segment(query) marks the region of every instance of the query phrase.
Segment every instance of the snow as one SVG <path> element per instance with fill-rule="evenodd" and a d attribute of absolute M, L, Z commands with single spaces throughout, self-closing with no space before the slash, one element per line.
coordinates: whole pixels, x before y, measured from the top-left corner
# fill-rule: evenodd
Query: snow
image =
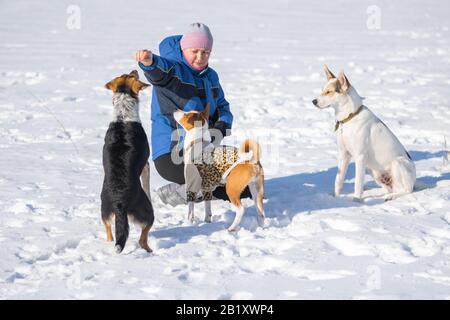
<path fill-rule="evenodd" d="M 127 1 L 115 3 L 100 1 L 2 1 L 0 15 L 0 293 L 0 299 L 450 299 L 450 168 L 447 154 L 450 142 L 450 44 L 449 23 L 450 5 L 441 1 L 375 1 L 380 11 L 380 29 L 367 28 L 369 1 L 335 1 L 326 3 L 309 1 L 256 1 L 196 2 L 195 9 L 187 1 Z M 196 223 L 187 223 L 187 206 L 170 207 L 162 204 L 153 191 L 165 183 L 151 167 L 151 187 L 156 219 L 150 234 L 151 255 L 137 246 L 139 230 L 133 226 L 123 254 L 115 255 L 113 245 L 105 241 L 105 232 L 100 217 L 100 192 L 103 175 L 101 156 L 104 135 L 112 115 L 111 94 L 102 86 L 112 78 L 138 67 L 131 57 L 136 49 L 147 48 L 156 51 L 159 41 L 167 35 L 182 33 L 188 23 L 201 20 L 210 26 L 215 38 L 211 64 L 218 72 L 235 117 L 233 135 L 224 142 L 237 145 L 247 137 L 258 137 L 262 144 L 266 183 L 265 209 L 270 225 L 265 229 L 258 228 L 254 203 L 245 200 L 247 210 L 238 233 L 226 232 L 235 215 L 227 202 L 213 201 L 213 223 L 203 224 L 203 205 L 196 205 Z M 380 189 L 367 174 L 363 204 L 352 202 L 354 168 L 351 164 L 341 198 L 332 197 L 337 157 L 332 110 L 318 110 L 310 103 L 325 82 L 322 67 L 325 62 L 335 73 L 344 68 L 351 83 L 366 98 L 365 102 L 390 128 L 410 152 L 417 166 L 418 191 L 385 203 Z M 146 130 L 150 135 L 149 104 L 151 93 L 149 89 L 141 94 L 141 117 Z M 68 23 L 74 2 L 80 14 L 80 29 Z"/>

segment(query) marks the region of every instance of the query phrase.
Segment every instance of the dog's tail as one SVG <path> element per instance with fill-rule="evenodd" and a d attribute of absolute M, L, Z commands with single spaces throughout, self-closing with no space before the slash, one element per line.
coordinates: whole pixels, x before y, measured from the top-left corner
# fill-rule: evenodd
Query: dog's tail
<path fill-rule="evenodd" d="M 258 163 L 260 160 L 261 149 L 259 144 L 255 141 L 248 139 L 241 144 L 241 145 L 239 149 L 239 154 L 241 158 L 244 158 L 251 150 L 252 152 L 251 158 L 246 161 L 248 161 L 254 163 Z"/>
<path fill-rule="evenodd" d="M 120 203 L 116 205 L 115 223 L 115 227 L 116 241 L 115 248 L 117 253 L 121 253 L 125 246 L 129 233 L 129 227 L 127 211 L 122 204 L 121 205 Z"/>

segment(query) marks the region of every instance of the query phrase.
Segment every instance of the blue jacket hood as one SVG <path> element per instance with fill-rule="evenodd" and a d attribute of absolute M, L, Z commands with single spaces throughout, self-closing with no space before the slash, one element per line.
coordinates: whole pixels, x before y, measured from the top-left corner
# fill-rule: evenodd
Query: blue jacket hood
<path fill-rule="evenodd" d="M 178 62 L 183 62 L 183 58 L 180 45 L 180 41 L 182 37 L 181 35 L 177 35 L 173 36 L 170 36 L 162 40 L 159 46 L 159 51 L 161 56 L 170 60 Z"/>

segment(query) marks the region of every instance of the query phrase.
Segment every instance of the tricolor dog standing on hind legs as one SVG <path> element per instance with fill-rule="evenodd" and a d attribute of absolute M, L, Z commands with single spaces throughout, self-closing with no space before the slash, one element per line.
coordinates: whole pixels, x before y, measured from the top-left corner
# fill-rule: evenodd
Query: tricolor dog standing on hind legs
<path fill-rule="evenodd" d="M 208 122 L 209 104 L 203 112 L 194 111 L 185 112 L 180 110 L 174 112 L 174 118 L 186 131 L 184 142 L 184 152 L 185 174 L 187 198 L 189 209 L 188 217 L 189 221 L 194 221 L 194 203 L 198 192 L 202 192 L 205 202 L 205 222 L 211 222 L 211 207 L 212 193 L 217 186 L 225 184 L 227 194 L 236 211 L 235 219 L 227 231 L 236 231 L 245 211 L 240 199 L 241 194 L 248 184 L 258 212 L 258 222 L 261 227 L 265 227 L 265 215 L 263 206 L 264 188 L 264 175 L 260 160 L 260 146 L 256 141 L 246 140 L 239 148 L 224 146 L 215 147 L 211 142 L 211 138 L 208 128 Z"/>
<path fill-rule="evenodd" d="M 384 123 L 367 108 L 362 103 L 362 99 L 342 72 L 336 78 L 330 70 L 325 66 L 327 81 L 320 95 L 312 101 L 315 106 L 322 109 L 332 106 L 335 110 L 336 123 L 335 128 L 337 137 L 338 153 L 338 170 L 335 182 L 335 197 L 340 195 L 347 169 L 352 157 L 355 162 L 355 183 L 354 200 L 361 201 L 364 181 L 365 169 L 368 168 L 375 181 L 388 192 L 384 199 L 390 200 L 413 191 L 416 178 L 416 172 L 414 163 L 408 153 L 400 142 Z"/>
<path fill-rule="evenodd" d="M 101 196 L 101 216 L 106 229 L 107 241 L 113 241 L 111 226 L 113 218 L 115 218 L 116 253 L 122 252 L 129 234 L 129 218 L 140 225 L 142 229 L 139 245 L 148 252 L 152 252 L 148 244 L 148 234 L 154 220 L 153 208 L 150 200 L 149 185 L 149 167 L 148 163 L 149 149 L 147 138 L 139 117 L 139 102 L 138 97 L 139 91 L 149 86 L 139 80 L 138 72 L 134 70 L 129 74 L 125 74 L 110 81 L 104 86 L 113 91 L 114 120 L 109 124 L 103 149 L 103 165 L 105 174 Z M 141 185 L 140 176 L 142 180 L 143 188 Z"/>

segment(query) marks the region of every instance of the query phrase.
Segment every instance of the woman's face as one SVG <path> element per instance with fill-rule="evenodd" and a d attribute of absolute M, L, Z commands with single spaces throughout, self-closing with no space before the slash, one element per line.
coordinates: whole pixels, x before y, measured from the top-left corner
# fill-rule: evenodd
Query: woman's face
<path fill-rule="evenodd" d="M 200 48 L 189 48 L 184 50 L 183 49 L 183 54 L 188 63 L 194 68 L 198 70 L 202 70 L 207 67 L 211 51 L 206 49 Z"/>

